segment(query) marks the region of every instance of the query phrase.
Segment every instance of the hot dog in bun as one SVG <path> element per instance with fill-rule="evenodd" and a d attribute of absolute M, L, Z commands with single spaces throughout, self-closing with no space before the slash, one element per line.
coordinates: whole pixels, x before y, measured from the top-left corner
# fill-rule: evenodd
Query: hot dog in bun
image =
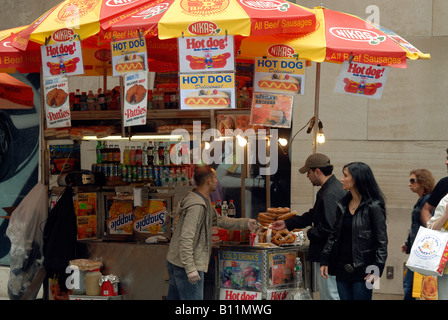
<path fill-rule="evenodd" d="M 209 90 L 201 90 L 189 93 L 184 100 L 186 106 L 190 108 L 228 108 L 231 102 L 229 95 L 226 92 L 217 90 L 217 89 L 212 90 L 208 89 Z"/>
<path fill-rule="evenodd" d="M 126 73 L 131 72 L 140 71 L 145 69 L 145 64 L 143 59 L 141 56 L 134 54 L 129 54 L 131 55 L 127 55 L 122 58 L 120 58 L 115 66 L 116 71 L 120 73 Z"/>
<path fill-rule="evenodd" d="M 295 94 L 300 91 L 300 83 L 296 78 L 291 76 L 287 74 L 273 74 L 271 75 L 267 75 L 261 78 L 258 83 L 259 88 L 264 91 L 273 92 L 282 92 Z"/>

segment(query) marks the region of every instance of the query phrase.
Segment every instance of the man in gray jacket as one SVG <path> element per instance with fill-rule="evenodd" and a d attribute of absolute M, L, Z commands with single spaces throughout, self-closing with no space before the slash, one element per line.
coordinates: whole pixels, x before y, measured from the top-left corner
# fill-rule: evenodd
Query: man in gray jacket
<path fill-rule="evenodd" d="M 169 285 L 168 300 L 199 300 L 203 300 L 204 274 L 207 270 L 212 249 L 212 224 L 217 225 L 222 228 L 232 230 L 254 230 L 258 227 L 254 219 L 241 218 L 237 219 L 219 216 L 211 204 L 210 195 L 216 188 L 217 181 L 215 170 L 208 165 L 195 167 L 194 179 L 197 187 L 189 192 L 180 203 L 176 213 L 179 218 L 171 240 L 167 257 L 167 266 L 169 277 Z"/>

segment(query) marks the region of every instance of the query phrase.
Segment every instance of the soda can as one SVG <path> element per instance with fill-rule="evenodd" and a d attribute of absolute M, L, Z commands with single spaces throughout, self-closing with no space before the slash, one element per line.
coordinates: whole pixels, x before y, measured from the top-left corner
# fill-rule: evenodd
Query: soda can
<path fill-rule="evenodd" d="M 132 182 L 132 166 L 128 165 L 125 167 L 127 168 L 126 171 L 127 182 Z"/>
<path fill-rule="evenodd" d="M 137 166 L 131 166 L 132 170 L 131 169 L 131 174 L 132 182 L 136 182 L 137 180 Z"/>
<path fill-rule="evenodd" d="M 97 171 L 97 164 L 96 163 L 92 163 L 91 169 L 92 173 L 96 173 Z"/>
<path fill-rule="evenodd" d="M 115 164 L 111 164 L 110 167 L 111 165 L 111 169 L 110 180 L 112 180 L 113 181 L 117 179 L 117 170 L 118 172 L 117 165 Z"/>
<path fill-rule="evenodd" d="M 123 164 L 121 168 L 122 168 L 121 171 L 123 181 L 127 182 L 128 180 L 128 166 L 127 166 Z"/>
<path fill-rule="evenodd" d="M 143 179 L 143 169 L 141 165 L 137 166 L 136 182 L 137 181 L 142 181 Z"/>
<path fill-rule="evenodd" d="M 156 185 L 157 186 L 161 186 L 160 173 L 159 168 L 158 166 L 154 166 L 154 181 Z"/>
<path fill-rule="evenodd" d="M 149 176 L 149 169 L 147 165 L 144 165 L 143 168 L 143 180 L 146 181 L 148 180 Z"/>
<path fill-rule="evenodd" d="M 117 166 L 117 180 L 121 180 L 122 178 L 122 170 L 123 166 L 124 165 L 120 164 L 115 165 Z"/>
<path fill-rule="evenodd" d="M 107 164 L 106 167 L 106 180 L 111 180 L 112 174 L 112 169 L 113 165 L 111 164 Z"/>

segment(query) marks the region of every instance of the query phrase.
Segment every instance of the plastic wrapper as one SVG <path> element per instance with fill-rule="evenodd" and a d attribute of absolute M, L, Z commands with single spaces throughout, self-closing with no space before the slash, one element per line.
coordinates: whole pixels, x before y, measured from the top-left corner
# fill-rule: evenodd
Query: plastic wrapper
<path fill-rule="evenodd" d="M 45 185 L 38 183 L 26 196 L 12 214 L 10 220 L 6 233 L 11 242 L 10 257 L 10 277 L 8 283 L 8 294 L 11 300 L 20 299 L 23 294 L 31 283 L 35 275 L 43 263 L 43 255 L 42 251 L 43 243 L 43 230 L 45 222 L 48 216 L 48 191 Z"/>

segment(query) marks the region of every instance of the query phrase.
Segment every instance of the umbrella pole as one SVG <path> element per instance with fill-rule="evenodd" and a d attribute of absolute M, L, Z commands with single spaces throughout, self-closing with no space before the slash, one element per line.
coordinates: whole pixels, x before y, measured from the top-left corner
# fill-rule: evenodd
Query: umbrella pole
<path fill-rule="evenodd" d="M 314 121 L 313 138 L 313 154 L 317 152 L 317 143 L 318 121 L 319 104 L 320 86 L 320 77 L 321 63 L 319 62 L 317 63 L 316 64 L 316 72 L 315 93 L 315 98 L 314 115 L 315 123 Z"/>

